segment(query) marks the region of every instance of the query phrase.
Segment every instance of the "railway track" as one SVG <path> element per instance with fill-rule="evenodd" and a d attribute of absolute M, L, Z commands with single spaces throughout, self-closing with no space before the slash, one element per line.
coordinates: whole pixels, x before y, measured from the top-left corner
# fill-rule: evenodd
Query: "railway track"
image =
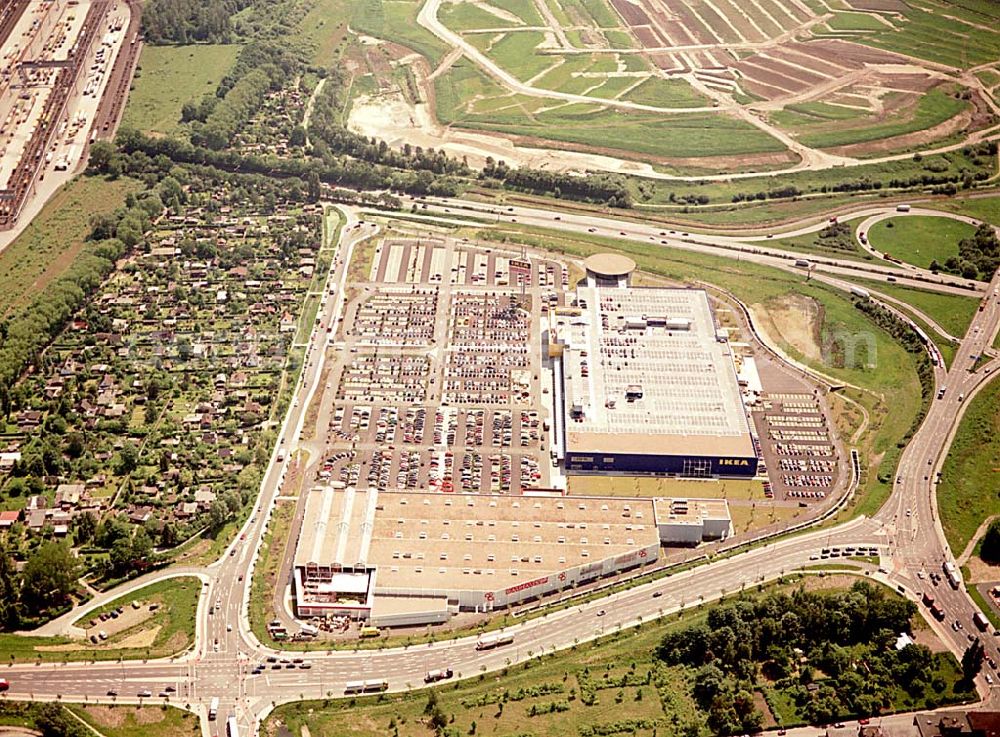
<path fill-rule="evenodd" d="M 109 80 L 96 114 L 93 129 L 99 139 L 106 140 L 114 137 L 121 117 L 141 51 L 142 43 L 139 37 L 141 21 L 141 4 L 135 0 L 127 0 L 130 11 L 130 21 L 125 33 L 125 39 L 112 67 Z"/>
<path fill-rule="evenodd" d="M 29 0 L 4 0 L 0 5 L 0 45 L 5 44 L 18 21 L 29 4 Z"/>
<path fill-rule="evenodd" d="M 92 45 L 102 31 L 112 0 L 99 0 L 90 7 L 81 33 L 70 54 L 70 66 L 58 70 L 53 88 L 45 102 L 36 128 L 9 180 L 8 188 L 0 192 L 0 229 L 9 229 L 14 225 L 43 166 L 43 157 L 58 129 L 58 122 L 62 117 L 71 91 L 78 78 Z"/>

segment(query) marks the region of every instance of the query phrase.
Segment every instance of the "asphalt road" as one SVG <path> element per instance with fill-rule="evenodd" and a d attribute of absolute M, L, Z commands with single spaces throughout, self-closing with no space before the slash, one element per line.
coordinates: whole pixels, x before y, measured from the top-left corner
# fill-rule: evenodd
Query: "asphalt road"
<path fill-rule="evenodd" d="M 898 481 L 888 502 L 873 519 L 863 518 L 765 545 L 580 606 L 576 606 L 510 627 L 514 643 L 492 651 L 476 651 L 474 637 L 407 648 L 319 653 L 276 652 L 262 646 L 250 633 L 245 610 L 252 570 L 266 526 L 311 399 L 320 384 L 328 333 L 321 326 L 312 332 L 301 382 L 285 421 L 253 515 L 219 561 L 201 571 L 206 580 L 194 652 L 166 661 L 11 665 L 1 674 L 11 682 L 8 698 L 78 701 L 169 702 L 200 712 L 206 734 L 222 733 L 225 718 L 235 713 L 245 734 L 254 734 L 258 723 L 276 704 L 323 695 L 342 695 L 347 681 L 374 678 L 388 680 L 392 692 L 419 686 L 429 668 L 450 667 L 461 677 L 496 670 L 538 654 L 583 643 L 615 629 L 651 619 L 760 583 L 774 580 L 807 564 L 824 547 L 854 545 L 879 546 L 882 566 L 868 575 L 899 588 L 914 600 L 931 583 L 920 574 L 940 570 L 942 561 L 951 558 L 938 523 L 933 492 L 934 474 L 945 456 L 960 416 L 969 399 L 996 373 L 1000 360 L 991 361 L 972 372 L 973 356 L 991 344 L 1000 324 L 1000 305 L 992 293 L 1000 283 L 998 277 L 989 285 L 978 285 L 989 297 L 983 311 L 977 312 L 949 371 L 939 368 L 935 378 L 939 387 L 947 387 L 943 399 L 933 401 L 925 421 L 901 456 Z M 348 215 L 318 320 L 325 326 L 340 316 L 348 263 L 355 243 L 371 234 L 373 225 L 357 225 L 354 213 Z M 944 624 L 930 622 L 956 656 L 966 649 L 975 606 L 963 589 L 953 590 L 944 582 L 933 590 L 948 616 Z M 248 670 L 268 657 L 303 658 L 311 666 L 306 670 L 291 663 L 253 677 Z M 644 226 L 601 218 L 600 227 L 620 229 L 634 237 L 645 237 Z M 214 725 L 204 718 L 211 698 L 220 698 L 219 722 Z M 995 638 L 985 634 L 988 655 L 999 658 Z M 947 626 L 956 619 L 964 624 L 959 632 Z M 981 681 L 981 692 L 989 697 L 991 690 Z M 219 611 L 208 613 L 218 601 Z"/>

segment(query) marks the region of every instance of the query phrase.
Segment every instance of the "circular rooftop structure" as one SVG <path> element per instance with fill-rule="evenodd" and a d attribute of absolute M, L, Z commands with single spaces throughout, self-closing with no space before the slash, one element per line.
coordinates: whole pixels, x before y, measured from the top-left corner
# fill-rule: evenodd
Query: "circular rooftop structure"
<path fill-rule="evenodd" d="M 584 263 L 589 277 L 600 280 L 614 280 L 627 279 L 636 268 L 636 262 L 627 256 L 610 253 L 602 253 L 589 256 Z"/>

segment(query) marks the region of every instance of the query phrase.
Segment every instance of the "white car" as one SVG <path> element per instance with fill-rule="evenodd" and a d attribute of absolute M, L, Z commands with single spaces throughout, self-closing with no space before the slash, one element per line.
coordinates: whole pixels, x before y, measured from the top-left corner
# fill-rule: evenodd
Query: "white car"
<path fill-rule="evenodd" d="M 992 685 L 994 681 L 994 680 L 991 674 L 987 673 L 986 672 L 985 677 L 985 678 L 988 684 Z"/>

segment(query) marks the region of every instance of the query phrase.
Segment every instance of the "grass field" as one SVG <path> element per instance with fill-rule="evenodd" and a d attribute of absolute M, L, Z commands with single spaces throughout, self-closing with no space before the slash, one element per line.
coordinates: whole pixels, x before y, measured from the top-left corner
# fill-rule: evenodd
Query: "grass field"
<path fill-rule="evenodd" d="M 887 252 L 891 255 L 904 261 L 927 269 L 933 260 L 943 263 L 950 257 L 958 255 L 958 244 L 960 240 L 974 235 L 975 227 L 949 218 L 913 216 L 911 217 L 895 217 L 880 221 L 869 230 L 868 237 L 871 246 L 881 252 Z"/>
<path fill-rule="evenodd" d="M 239 45 L 210 45 L 158 46 L 148 45 L 143 48 L 140 59 L 140 71 L 137 75 L 125 111 L 122 124 L 149 133 L 169 134 L 176 131 L 180 123 L 181 109 L 184 103 L 207 94 L 214 94 L 219 82 L 232 66 L 240 50 Z"/>
<path fill-rule="evenodd" d="M 881 140 L 931 128 L 957 115 L 970 106 L 968 102 L 957 98 L 940 89 L 933 89 L 918 97 L 914 107 L 905 109 L 898 114 L 884 121 L 874 122 L 863 117 L 833 120 L 818 120 L 812 116 L 794 112 L 784 111 L 773 116 L 774 122 L 795 133 L 800 142 L 810 147 L 827 148 Z"/>
<path fill-rule="evenodd" d="M 960 337 L 966 332 L 979 303 L 978 299 L 911 288 L 888 283 L 861 279 L 856 280 L 860 285 L 874 289 L 911 305 L 933 319 L 952 335 Z"/>
<path fill-rule="evenodd" d="M 172 707 L 153 707 L 80 705 L 76 704 L 66 706 L 71 710 L 99 734 L 105 737 L 147 737 L 153 733 L 158 737 L 196 737 L 201 734 L 199 719 L 195 714 Z"/>
<path fill-rule="evenodd" d="M 1000 497 L 997 480 L 1000 473 L 1000 385 L 994 382 L 979 393 L 968 406 L 943 467 L 941 481 L 937 488 L 939 514 L 946 537 L 954 555 L 960 554 L 986 516 L 1000 512 Z"/>
<path fill-rule="evenodd" d="M 436 65 L 449 49 L 436 37 L 417 23 L 416 18 L 422 4 L 422 0 L 357 0 L 349 4 L 352 30 L 388 40 L 410 48 L 426 57 L 432 66 Z"/>
<path fill-rule="evenodd" d="M 52 661 L 107 660 L 166 657 L 183 651 L 193 643 L 197 605 L 202 586 L 200 580 L 192 577 L 171 579 L 152 584 L 120 598 L 89 615 L 78 625 L 86 628 L 88 620 L 102 612 L 119 606 L 130 608 L 133 600 L 147 605 L 151 603 L 160 605 L 154 614 L 134 626 L 115 634 L 99 646 L 93 646 L 89 642 L 59 637 L 34 637 L 0 633 L 0 652 L 11 661 Z M 135 646 L 136 640 L 150 637 L 150 632 L 154 633 L 147 645 Z"/>
<path fill-rule="evenodd" d="M 706 106 L 711 104 L 710 100 L 696 91 L 692 86 L 682 79 L 665 79 L 658 77 L 651 77 L 633 89 L 623 98 L 632 102 L 659 107 L 678 108 Z"/>
<path fill-rule="evenodd" d="M 666 665 L 654 656 L 655 647 L 666 633 L 704 620 L 711 607 L 697 607 L 679 615 L 615 633 L 611 621 L 605 625 L 610 634 L 593 643 L 512 666 L 495 675 L 455 674 L 468 680 L 438 686 L 432 691 L 448 722 L 446 735 L 545 735 L 549 737 L 572 737 L 606 735 L 631 735 L 638 737 L 679 734 L 676 725 L 689 725 L 691 734 L 709 734 L 692 695 L 694 668 Z M 291 735 L 308 734 L 344 737 L 429 737 L 435 733 L 429 722 L 426 709 L 431 691 L 414 682 L 415 692 L 372 697 L 301 702 L 278 707 L 263 727 L 269 735 L 284 727 Z M 952 655 L 935 656 L 935 674 L 950 691 L 961 674 Z M 837 588 L 850 580 L 844 576 L 810 577 L 802 584 L 811 588 Z M 788 726 L 801 722 L 796 706 L 790 702 L 782 705 L 779 715 Z M 907 708 L 907 697 L 901 692 L 894 697 L 893 709 Z"/>
<path fill-rule="evenodd" d="M 298 23 L 295 35 L 311 49 L 313 63 L 321 67 L 331 66 L 338 59 L 340 46 L 347 34 L 348 0 L 315 0 L 309 10 Z"/>
<path fill-rule="evenodd" d="M 0 255 L 0 318 L 15 309 L 26 305 L 71 266 L 76 256 L 91 246 L 86 240 L 90 232 L 89 220 L 93 215 L 106 214 L 123 205 L 127 193 L 138 191 L 141 187 L 139 182 L 125 178 L 112 181 L 96 177 L 83 176 L 73 180 L 57 192 L 33 221 Z"/>
<path fill-rule="evenodd" d="M 576 476 L 569 479 L 569 491 L 574 494 L 585 495 L 608 495 L 615 496 L 717 498 L 764 501 L 763 483 L 755 480 L 745 481 L 739 480 L 709 481 L 644 477 L 633 477 L 619 476 L 609 477 L 587 476 Z"/>
<path fill-rule="evenodd" d="M 484 10 L 477 6 L 470 3 L 446 3 L 441 6 L 438 17 L 441 22 L 449 29 L 460 32 L 468 30 L 483 28 L 500 28 L 513 27 L 517 25 L 511 21 Z"/>
<path fill-rule="evenodd" d="M 995 225 L 1000 225 L 1000 197 L 996 196 L 989 197 L 965 198 L 932 203 L 928 206 L 938 209 L 966 215 L 980 219 Z"/>
<path fill-rule="evenodd" d="M 572 104 L 552 106 L 553 102 L 511 94 L 491 81 L 470 62 L 461 60 L 435 80 L 437 118 L 443 123 L 467 128 L 560 141 L 598 149 L 613 149 L 620 153 L 668 157 L 697 157 L 779 152 L 785 150 L 780 142 L 747 123 L 721 115 L 691 113 L 670 115 L 621 111 L 588 104 Z M 509 35 L 495 47 L 493 55 L 513 56 L 524 55 L 524 59 L 512 64 L 511 71 L 524 80 L 552 66 L 554 58 L 529 56 L 526 50 L 535 40 L 530 32 Z M 558 68 L 541 78 L 559 74 Z"/>
<path fill-rule="evenodd" d="M 955 67 L 965 68 L 993 61 L 1000 55 L 1000 36 L 992 30 L 1000 18 L 1000 9 L 992 3 L 969 0 L 960 4 L 947 3 L 936 0 L 915 0 L 907 3 L 904 21 L 896 31 L 889 28 L 857 37 L 858 42 Z"/>

